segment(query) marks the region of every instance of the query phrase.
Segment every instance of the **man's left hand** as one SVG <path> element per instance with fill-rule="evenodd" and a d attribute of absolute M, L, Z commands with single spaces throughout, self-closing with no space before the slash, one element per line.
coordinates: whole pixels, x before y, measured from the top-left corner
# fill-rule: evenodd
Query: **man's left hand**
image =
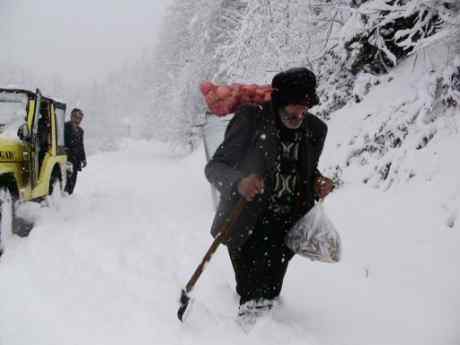
<path fill-rule="evenodd" d="M 325 198 L 334 188 L 334 182 L 330 178 L 322 176 L 320 176 L 315 179 L 315 183 L 314 187 L 320 198 L 321 199 Z"/>
<path fill-rule="evenodd" d="M 81 167 L 84 168 L 87 166 L 87 161 L 85 160 L 81 162 Z"/>

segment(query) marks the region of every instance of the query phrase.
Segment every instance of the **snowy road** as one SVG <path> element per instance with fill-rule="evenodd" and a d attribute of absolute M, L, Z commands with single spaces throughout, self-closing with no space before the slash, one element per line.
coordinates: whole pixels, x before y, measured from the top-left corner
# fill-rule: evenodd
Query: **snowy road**
<path fill-rule="evenodd" d="M 344 261 L 338 265 L 314 264 L 296 257 L 288 272 L 281 306 L 265 319 L 247 336 L 235 325 L 237 299 L 233 291 L 232 271 L 224 249 L 220 250 L 200 280 L 195 293 L 196 299 L 187 324 L 180 324 L 176 318 L 178 294 L 211 242 L 208 230 L 213 212 L 209 188 L 203 174 L 204 157 L 201 151 L 187 157 L 173 156 L 160 144 L 130 142 L 119 152 L 91 156 L 88 167 L 81 176 L 76 195 L 56 202 L 49 208 L 34 206 L 28 211 L 36 217 L 36 227 L 27 239 L 8 238 L 6 253 L 0 264 L 0 345 L 37 345 L 200 344 L 298 344 L 309 345 L 458 344 L 459 299 L 457 295 L 458 279 L 455 274 L 459 257 L 457 248 L 459 227 L 444 233 L 446 237 L 433 241 L 436 222 L 430 215 L 432 205 L 427 203 L 408 209 L 407 202 L 418 200 L 413 190 L 403 190 L 390 198 L 379 191 L 347 186 L 335 193 L 326 204 L 327 211 L 340 227 L 344 242 Z M 414 239 L 415 228 L 419 236 Z"/>

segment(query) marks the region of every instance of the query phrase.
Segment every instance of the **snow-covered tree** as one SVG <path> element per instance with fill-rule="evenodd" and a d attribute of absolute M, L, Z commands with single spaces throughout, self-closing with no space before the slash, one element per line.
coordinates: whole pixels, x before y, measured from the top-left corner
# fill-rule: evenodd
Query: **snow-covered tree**
<path fill-rule="evenodd" d="M 198 86 L 201 80 L 209 79 L 218 65 L 218 61 L 215 57 L 214 50 L 219 43 L 221 26 L 217 25 L 226 20 L 220 20 L 220 10 L 227 5 L 236 6 L 239 1 L 196 0 L 198 1 L 177 1 L 172 4 L 164 21 L 164 27 L 159 36 L 159 43 L 156 48 L 156 53 L 151 62 L 153 66 L 155 77 L 151 87 L 152 92 L 150 96 L 152 101 L 148 125 L 146 127 L 151 134 L 164 140 L 185 143 L 193 148 L 194 142 L 197 138 L 195 125 L 200 119 L 205 110 Z"/>
<path fill-rule="evenodd" d="M 337 41 L 336 33 L 344 21 L 344 12 L 336 9 L 337 1 L 315 1 L 291 0 L 282 2 L 273 0 L 252 0 L 244 2 L 245 6 L 236 11 L 232 9 L 225 14 L 236 23 L 235 29 L 226 33 L 225 43 L 218 47 L 218 55 L 223 62 L 216 77 L 218 79 L 236 81 L 234 80 L 265 82 L 269 80 L 274 73 L 293 66 L 307 66 L 314 69 L 314 60 L 320 56 L 326 49 Z"/>
<path fill-rule="evenodd" d="M 391 68 L 398 64 L 401 59 L 416 52 L 427 44 L 434 35 L 442 32 L 457 10 L 458 4 L 453 0 L 374 0 L 365 2 L 353 11 L 352 17 L 346 25 L 345 46 L 349 55 L 350 68 L 354 74 L 363 70 L 378 74 L 387 72 Z"/>

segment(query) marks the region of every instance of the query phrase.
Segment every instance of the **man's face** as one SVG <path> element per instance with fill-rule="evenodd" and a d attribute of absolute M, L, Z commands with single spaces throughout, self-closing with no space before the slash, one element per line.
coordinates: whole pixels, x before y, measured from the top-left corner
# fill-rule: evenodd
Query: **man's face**
<path fill-rule="evenodd" d="M 308 107 L 304 105 L 288 105 L 280 109 L 279 114 L 282 124 L 286 127 L 290 129 L 295 129 L 299 128 L 302 124 L 305 116 L 305 113 Z"/>
<path fill-rule="evenodd" d="M 71 114 L 70 119 L 74 125 L 79 126 L 83 118 L 83 114 L 79 112 L 75 112 Z"/>
<path fill-rule="evenodd" d="M 73 112 L 71 115 L 71 121 L 74 125 L 79 126 L 83 118 L 83 114 L 79 112 Z"/>

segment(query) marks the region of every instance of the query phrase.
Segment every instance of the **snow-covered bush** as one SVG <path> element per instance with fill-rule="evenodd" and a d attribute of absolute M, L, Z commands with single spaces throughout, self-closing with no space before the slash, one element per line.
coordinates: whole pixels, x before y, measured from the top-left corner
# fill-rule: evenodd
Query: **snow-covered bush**
<path fill-rule="evenodd" d="M 348 7 L 339 7 L 342 12 L 341 18 L 348 18 L 337 35 L 341 44 L 334 45 L 312 63 L 319 77 L 319 90 L 321 105 L 314 110 L 322 118 L 329 119 L 330 115 L 350 102 L 360 102 L 370 90 L 380 84 L 380 80 L 376 75 L 387 72 L 405 57 L 414 54 L 435 44 L 446 43 L 453 47 L 450 59 L 454 61 L 460 52 L 460 4 L 453 1 L 412 0 L 408 1 L 372 0 L 351 0 Z M 457 79 L 455 71 L 456 62 L 451 62 L 439 82 L 439 86 L 442 90 L 443 103 L 451 105 L 458 104 L 457 95 L 454 91 Z"/>
<path fill-rule="evenodd" d="M 460 107 L 460 56 L 456 56 L 453 60 L 445 69 L 442 74 L 437 80 L 437 87 L 436 91 L 437 95 L 437 103 L 441 105 L 445 108 L 449 108 Z"/>
<path fill-rule="evenodd" d="M 450 9 L 450 1 L 430 0 L 374 0 L 366 2 L 355 10 L 350 20 L 355 28 L 346 40 L 345 47 L 349 55 L 349 62 L 350 70 L 356 74 L 363 70 L 378 74 L 385 73 L 391 68 L 398 64 L 401 59 L 411 54 L 424 44 L 429 37 L 439 32 Z"/>
<path fill-rule="evenodd" d="M 353 97 L 354 82 L 356 77 L 346 68 L 346 60 L 338 53 L 340 50 L 340 46 L 339 48 L 333 49 L 324 54 L 316 63 L 316 67 L 318 79 L 318 92 L 321 102 L 320 106 L 315 109 L 315 114 L 324 119 L 329 119 L 332 113 L 346 105 Z"/>

